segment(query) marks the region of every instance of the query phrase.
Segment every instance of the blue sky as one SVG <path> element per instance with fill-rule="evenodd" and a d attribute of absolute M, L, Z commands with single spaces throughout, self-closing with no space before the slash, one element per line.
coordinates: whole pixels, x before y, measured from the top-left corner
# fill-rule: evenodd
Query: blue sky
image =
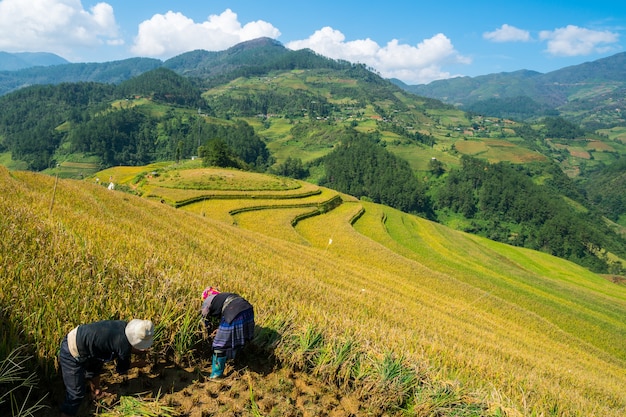
<path fill-rule="evenodd" d="M 369 3 L 349 0 L 283 1 L 236 0 L 232 1 L 184 0 L 171 1 L 157 0 L 0 0 L 0 52 L 53 52 L 72 62 L 102 62 L 137 56 L 167 59 L 193 49 L 220 51 L 243 41 L 263 36 L 274 38 L 290 49 L 309 48 L 328 57 L 366 64 L 386 78 L 396 77 L 408 84 L 420 84 L 461 75 L 474 76 L 527 69 L 544 73 L 623 52 L 626 33 L 626 1 L 526 1 L 522 2 L 480 1 L 406 0 Z"/>

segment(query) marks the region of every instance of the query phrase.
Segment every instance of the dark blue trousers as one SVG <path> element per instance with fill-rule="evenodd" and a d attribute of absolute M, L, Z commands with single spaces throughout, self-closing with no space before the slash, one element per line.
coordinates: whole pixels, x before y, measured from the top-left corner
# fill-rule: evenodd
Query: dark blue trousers
<path fill-rule="evenodd" d="M 102 366 L 102 362 L 97 360 L 85 360 L 74 358 L 70 353 L 66 336 L 62 341 L 59 356 L 59 361 L 66 390 L 65 399 L 61 407 L 61 411 L 66 414 L 72 416 L 76 415 L 81 404 L 86 394 L 86 380 L 92 378 L 101 372 Z"/>

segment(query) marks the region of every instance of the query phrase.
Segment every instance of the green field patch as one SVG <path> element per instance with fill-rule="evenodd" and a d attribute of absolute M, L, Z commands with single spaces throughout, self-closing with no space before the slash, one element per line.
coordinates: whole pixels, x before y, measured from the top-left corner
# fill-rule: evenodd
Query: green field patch
<path fill-rule="evenodd" d="M 23 161 L 17 161 L 13 160 L 11 152 L 4 152 L 0 154 L 0 165 L 6 167 L 11 170 L 28 170 L 28 164 Z"/>
<path fill-rule="evenodd" d="M 463 154 L 468 155 L 479 155 L 487 152 L 488 148 L 484 141 L 469 140 L 465 141 L 459 141 L 455 142 L 455 149 Z"/>
<path fill-rule="evenodd" d="M 459 159 L 458 158 L 450 157 L 448 153 L 441 152 L 436 149 L 415 144 L 402 144 L 400 145 L 388 144 L 387 149 L 395 155 L 407 161 L 413 170 L 419 172 L 425 172 L 429 170 L 429 163 L 433 157 L 443 162 L 448 167 Z"/>
<path fill-rule="evenodd" d="M 171 165 L 171 162 L 163 162 L 161 163 L 156 163 L 144 166 L 118 166 L 109 168 L 96 173 L 87 179 L 97 182 L 112 182 L 116 184 L 130 184 L 139 175 L 143 173 L 147 173 L 161 169 Z"/>
<path fill-rule="evenodd" d="M 602 151 L 607 152 L 614 152 L 616 151 L 614 147 L 609 144 L 605 142 L 594 140 L 590 140 L 587 144 L 586 148 L 589 150 L 597 151 L 602 152 Z"/>
<path fill-rule="evenodd" d="M 146 105 L 152 102 L 148 98 L 142 97 L 138 97 L 133 99 L 122 99 L 111 102 L 111 107 L 118 109 L 130 108 L 133 107 Z"/>
<path fill-rule="evenodd" d="M 446 109 L 428 109 L 427 114 L 437 120 L 441 125 L 456 126 L 469 126 L 470 122 L 467 118 L 464 112 L 457 110 L 453 110 L 448 108 Z"/>
<path fill-rule="evenodd" d="M 172 188 L 198 190 L 244 191 L 281 191 L 299 189 L 303 185 L 296 180 L 288 178 L 256 173 L 252 172 L 226 169 L 210 168 L 193 169 L 167 171 L 150 177 L 147 181 L 147 186 L 157 186 L 163 188 Z"/>
<path fill-rule="evenodd" d="M 75 178 L 82 179 L 91 175 L 98 171 L 100 167 L 100 163 L 77 162 L 66 161 L 61 163 L 54 169 L 49 171 L 52 173 L 54 171 L 58 172 L 59 176 L 63 178 Z"/>
<path fill-rule="evenodd" d="M 65 132 L 69 131 L 71 127 L 71 123 L 68 121 L 66 121 L 64 122 L 55 128 L 55 131 L 60 132 Z"/>
<path fill-rule="evenodd" d="M 281 139 L 287 137 L 291 135 L 290 131 L 293 126 L 293 122 L 285 118 L 270 117 L 266 120 L 269 127 L 260 129 L 258 133 L 262 136 L 270 140 L 274 140 Z"/>
<path fill-rule="evenodd" d="M 626 143 L 626 127 L 621 126 L 617 126 L 610 129 L 599 129 L 598 133 L 606 135 L 612 140 L 621 142 L 622 143 Z"/>

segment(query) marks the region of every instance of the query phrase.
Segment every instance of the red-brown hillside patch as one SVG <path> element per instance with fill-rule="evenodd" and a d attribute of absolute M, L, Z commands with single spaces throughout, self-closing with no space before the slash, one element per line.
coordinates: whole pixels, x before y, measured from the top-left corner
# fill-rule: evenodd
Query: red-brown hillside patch
<path fill-rule="evenodd" d="M 578 158 L 585 159 L 591 159 L 591 155 L 588 151 L 577 148 L 568 148 L 568 150 L 571 156 Z"/>

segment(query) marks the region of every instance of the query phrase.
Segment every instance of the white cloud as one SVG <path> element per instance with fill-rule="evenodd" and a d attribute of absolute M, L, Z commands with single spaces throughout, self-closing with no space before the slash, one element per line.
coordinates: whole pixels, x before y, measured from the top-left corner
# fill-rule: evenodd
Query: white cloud
<path fill-rule="evenodd" d="M 285 45 L 292 50 L 308 48 L 322 55 L 335 59 L 342 59 L 352 62 L 363 63 L 375 69 L 385 78 L 398 78 L 407 83 L 423 84 L 438 79 L 450 78 L 452 75 L 442 69 L 443 65 L 457 63 L 468 64 L 471 60 L 460 55 L 454 48 L 450 40 L 441 33 L 423 41 L 415 46 L 400 43 L 394 39 L 382 47 L 369 38 L 362 40 L 346 41 L 344 36 L 341 32 L 325 26 L 306 39 L 289 42 Z"/>
<path fill-rule="evenodd" d="M 88 11 L 84 9 L 80 0 L 0 0 L 0 50 L 11 51 L 52 52 L 66 56 L 71 55 L 76 48 L 90 48 L 104 43 L 116 45 L 124 42 L 119 38 L 118 29 L 112 8 L 109 4 L 102 2 L 97 4 Z"/>
<path fill-rule="evenodd" d="M 547 40 L 547 47 L 546 51 L 552 55 L 559 56 L 576 56 L 607 52 L 611 50 L 611 44 L 618 42 L 619 35 L 615 33 L 607 31 L 596 31 L 571 25 L 565 27 L 556 29 L 552 31 L 541 31 L 539 35 L 541 40 Z"/>
<path fill-rule="evenodd" d="M 483 38 L 494 42 L 526 42 L 530 40 L 530 35 L 528 31 L 524 30 L 511 26 L 507 24 L 503 24 L 500 28 L 492 32 L 486 32 L 483 34 Z"/>
<path fill-rule="evenodd" d="M 280 31 L 269 23 L 260 20 L 241 25 L 236 14 L 227 8 L 221 15 L 210 15 L 206 21 L 198 23 L 180 13 L 169 11 L 165 14 L 156 14 L 152 18 L 141 23 L 131 51 L 138 55 L 155 57 L 168 58 L 187 51 L 198 49 L 212 50 L 213 51 L 226 49 L 238 43 L 262 37 L 276 38 L 280 36 Z"/>

